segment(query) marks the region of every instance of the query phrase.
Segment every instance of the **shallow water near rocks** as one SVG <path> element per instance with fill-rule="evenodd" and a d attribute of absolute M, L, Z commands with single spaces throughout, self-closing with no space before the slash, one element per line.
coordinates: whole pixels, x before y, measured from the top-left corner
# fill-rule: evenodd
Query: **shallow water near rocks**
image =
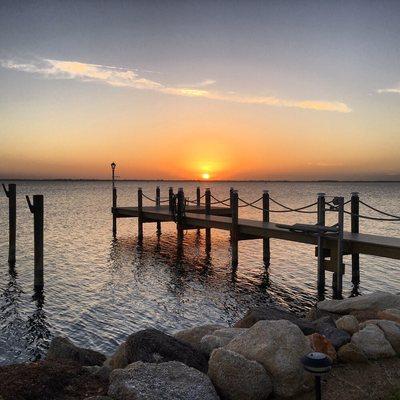
<path fill-rule="evenodd" d="M 229 233 L 213 229 L 211 252 L 205 252 L 204 232 L 186 231 L 182 245 L 178 245 L 175 224 L 163 224 L 161 237 L 157 237 L 155 224 L 146 224 L 142 243 L 137 240 L 137 224 L 135 219 L 118 219 L 118 236 L 113 240 L 111 229 L 111 184 L 107 182 L 17 182 L 18 202 L 17 261 L 14 269 L 8 267 L 8 210 L 5 195 L 0 197 L 0 352 L 0 364 L 37 359 L 43 356 L 53 335 L 66 335 L 78 345 L 92 348 L 108 354 L 130 333 L 148 326 L 171 332 L 188 327 L 209 323 L 232 324 L 251 307 L 267 304 L 278 304 L 302 315 L 316 302 L 316 263 L 313 246 L 275 240 L 271 240 L 271 264 L 267 272 L 263 264 L 261 240 L 239 242 L 239 267 L 233 270 L 230 265 Z M 358 191 L 362 200 L 390 213 L 399 214 L 400 183 L 269 183 L 253 182 L 217 183 L 209 182 L 212 192 L 217 198 L 227 198 L 230 186 L 237 188 L 241 197 L 249 201 L 260 197 L 263 189 L 269 189 L 272 197 L 290 206 L 298 206 L 314 202 L 318 191 L 348 197 L 352 191 Z M 43 293 L 33 293 L 33 220 L 25 201 L 24 195 L 43 194 L 45 198 L 45 287 Z M 383 290 L 400 292 L 400 261 L 361 255 L 361 293 Z M 188 197 L 195 198 L 196 182 L 118 182 L 118 205 L 135 206 L 137 187 L 141 186 L 145 194 L 154 197 L 155 185 L 161 185 L 162 196 L 167 196 L 168 186 L 183 186 Z M 400 224 L 396 222 L 361 221 L 361 232 L 400 237 Z M 293 222 L 315 223 L 315 215 L 284 213 L 271 216 L 272 222 Z M 345 297 L 351 294 L 350 258 L 346 256 Z M 240 217 L 261 219 L 261 211 L 241 207 Z M 328 223 L 337 221 L 330 215 Z M 328 286 L 327 297 L 332 295 Z"/>

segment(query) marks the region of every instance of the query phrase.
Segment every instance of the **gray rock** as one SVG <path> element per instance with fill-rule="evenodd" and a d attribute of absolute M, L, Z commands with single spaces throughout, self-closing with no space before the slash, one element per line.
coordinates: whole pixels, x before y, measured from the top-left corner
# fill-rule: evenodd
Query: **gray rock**
<path fill-rule="evenodd" d="M 400 324 L 393 321 L 385 320 L 381 320 L 377 322 L 377 326 L 382 330 L 385 336 L 385 337 L 391 345 L 396 353 L 400 355 Z"/>
<path fill-rule="evenodd" d="M 94 365 L 96 366 L 83 366 L 83 370 L 84 369 L 101 380 L 108 382 L 111 371 L 111 368 L 107 366 L 103 365 L 104 366 L 100 366 Z"/>
<path fill-rule="evenodd" d="M 213 334 L 204 336 L 201 341 L 201 350 L 209 356 L 213 350 L 217 348 L 222 347 L 226 345 L 234 338 L 248 330 L 244 328 L 225 328 L 218 330 L 214 331 Z"/>
<path fill-rule="evenodd" d="M 221 325 L 212 324 L 214 325 L 206 325 L 195 327 L 188 329 L 180 331 L 174 334 L 174 337 L 179 340 L 190 345 L 198 350 L 201 350 L 201 346 L 200 344 L 201 340 L 204 336 L 212 334 L 216 330 L 225 328 Z"/>
<path fill-rule="evenodd" d="M 339 348 L 337 353 L 339 361 L 345 363 L 364 363 L 368 362 L 368 360 L 365 354 L 353 343 L 349 343 Z"/>
<path fill-rule="evenodd" d="M 46 358 L 48 360 L 65 360 L 74 361 L 82 365 L 90 366 L 93 365 L 102 365 L 106 359 L 106 356 L 96 351 L 89 349 L 79 347 L 72 343 L 68 338 L 64 337 L 54 337 L 50 345 Z"/>
<path fill-rule="evenodd" d="M 205 355 L 188 344 L 184 343 L 173 337 L 155 329 L 147 329 L 135 333 L 129 336 L 126 342 L 125 352 L 126 358 L 129 364 L 138 361 L 142 361 L 148 363 L 155 363 L 171 361 L 179 361 L 189 366 L 197 369 L 203 372 L 207 372 L 208 365 Z"/>
<path fill-rule="evenodd" d="M 242 319 L 235 323 L 234 327 L 239 328 L 249 328 L 259 321 L 262 320 L 287 320 L 298 326 L 302 330 L 305 336 L 316 332 L 313 325 L 309 320 L 299 318 L 291 312 L 275 307 L 270 306 L 268 307 L 260 307 L 253 309 L 249 310 Z"/>
<path fill-rule="evenodd" d="M 389 320 L 394 321 L 398 323 L 400 323 L 400 309 L 390 308 L 392 309 L 387 309 L 382 311 L 378 311 L 377 316 L 379 318 L 385 320 Z"/>
<path fill-rule="evenodd" d="M 373 360 L 395 356 L 395 352 L 393 348 L 389 342 L 386 338 L 382 330 L 377 326 L 373 324 L 368 324 L 367 326 L 352 336 L 351 342 L 355 345 L 365 354 L 368 359 L 373 359 Z"/>
<path fill-rule="evenodd" d="M 118 347 L 113 355 L 108 359 L 105 361 L 104 365 L 108 366 L 112 369 L 122 368 L 126 367 L 129 363 L 129 361 L 126 352 L 126 342 L 122 342 Z"/>
<path fill-rule="evenodd" d="M 180 362 L 174 361 L 157 364 L 152 364 L 140 362 L 136 362 L 123 369 L 116 369 L 111 373 L 108 394 L 116 400 L 218 400 L 219 398 L 208 376 Z"/>
<path fill-rule="evenodd" d="M 311 351 L 308 339 L 304 335 L 299 327 L 288 321 L 284 320 L 276 321 L 259 321 L 244 333 L 230 341 L 226 349 L 243 355 L 247 359 L 256 361 L 260 363 L 272 377 L 275 394 L 284 397 L 294 396 L 304 390 L 305 385 L 311 383 L 312 379 L 311 374 L 306 374 L 300 362 L 300 358 Z"/>
<path fill-rule="evenodd" d="M 248 360 L 240 354 L 221 348 L 213 351 L 209 361 L 209 369 L 208 374 L 221 397 L 226 400 L 263 400 L 267 399 L 273 388 L 271 379 L 261 364 L 255 361 Z"/>
<path fill-rule="evenodd" d="M 342 314 L 348 314 L 353 311 L 376 310 L 383 310 L 391 308 L 400 308 L 400 296 L 380 291 L 368 295 L 358 296 L 340 300 L 326 300 L 322 301 L 317 304 L 318 309 L 325 311 Z"/>
<path fill-rule="evenodd" d="M 336 326 L 337 328 L 345 331 L 351 335 L 355 333 L 359 330 L 359 325 L 358 321 L 354 316 L 350 315 L 346 315 L 336 320 Z"/>
<path fill-rule="evenodd" d="M 330 317 L 323 317 L 316 321 L 314 321 L 316 332 L 322 335 L 331 342 L 333 346 L 337 349 L 349 342 L 350 342 L 351 338 L 350 334 L 343 330 L 337 328 L 334 320 Z"/>

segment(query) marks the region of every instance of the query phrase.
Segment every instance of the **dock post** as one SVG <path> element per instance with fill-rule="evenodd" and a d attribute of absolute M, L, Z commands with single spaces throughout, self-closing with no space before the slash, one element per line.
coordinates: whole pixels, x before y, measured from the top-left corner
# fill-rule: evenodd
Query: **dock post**
<path fill-rule="evenodd" d="M 160 207 L 161 205 L 160 191 L 160 187 L 158 185 L 156 188 L 156 207 Z M 161 235 L 161 222 L 159 221 L 157 221 L 157 234 L 158 236 Z"/>
<path fill-rule="evenodd" d="M 230 192 L 230 206 L 232 215 L 231 236 L 231 247 L 232 267 L 237 267 L 238 263 L 238 206 L 238 193 L 235 189 Z"/>
<path fill-rule="evenodd" d="M 351 195 L 351 233 L 359 233 L 359 193 L 354 191 Z M 358 288 L 360 281 L 360 257 L 358 253 L 352 253 L 352 283 L 354 288 Z"/>
<path fill-rule="evenodd" d="M 205 212 L 206 216 L 209 216 L 211 213 L 211 192 L 210 188 L 206 188 L 205 193 Z M 206 251 L 209 252 L 211 248 L 211 228 L 207 228 L 205 229 L 206 235 Z"/>
<path fill-rule="evenodd" d="M 3 183 L 3 188 L 6 195 L 9 201 L 9 251 L 8 260 L 9 264 L 14 265 L 16 260 L 16 184 L 8 184 L 8 191 Z"/>
<path fill-rule="evenodd" d="M 318 267 L 317 274 L 317 281 L 318 297 L 323 299 L 325 288 L 325 269 L 324 262 L 325 258 L 324 249 L 324 242 L 322 237 L 319 233 L 318 237 L 317 250 L 317 263 Z M 317 204 L 317 224 L 321 226 L 325 226 L 325 193 L 318 193 Z"/>
<path fill-rule="evenodd" d="M 141 239 L 143 238 L 143 193 L 142 188 L 138 188 L 138 238 Z"/>
<path fill-rule="evenodd" d="M 269 191 L 264 189 L 263 194 L 262 202 L 263 214 L 263 222 L 269 223 L 269 217 L 270 219 L 269 212 Z M 268 238 L 263 238 L 263 257 L 264 265 L 267 269 L 270 265 L 270 239 Z"/>
<path fill-rule="evenodd" d="M 43 195 L 33 195 L 33 205 L 31 202 L 29 196 L 25 196 L 30 210 L 34 217 L 34 288 L 42 288 L 44 285 L 44 270 L 43 266 L 44 244 L 44 200 Z"/>
<path fill-rule="evenodd" d="M 169 187 L 169 192 L 168 190 L 169 198 L 169 209 L 170 213 L 172 213 L 174 208 L 173 204 L 174 198 L 174 196 L 173 187 Z"/>
<path fill-rule="evenodd" d="M 113 237 L 115 238 L 117 233 L 117 220 L 116 216 L 117 198 L 117 190 L 115 186 L 115 173 L 116 163 L 112 161 L 111 165 L 112 173 L 112 204 L 113 224 L 112 229 L 113 233 Z"/>
<path fill-rule="evenodd" d="M 343 298 L 342 297 L 343 273 L 343 243 L 344 221 L 344 198 L 342 197 L 335 198 L 338 211 L 338 229 L 337 258 L 337 262 L 336 273 L 334 273 L 334 298 L 339 299 Z"/>
<path fill-rule="evenodd" d="M 200 207 L 201 205 L 201 191 L 200 187 L 197 187 L 196 190 L 196 203 L 197 207 Z M 197 234 L 200 234 L 200 229 L 197 229 Z"/>
<path fill-rule="evenodd" d="M 177 210 L 177 223 L 178 237 L 178 241 L 181 241 L 183 238 L 183 220 L 184 216 L 185 200 L 184 192 L 183 188 L 179 188 L 178 191 L 177 197 L 178 201 Z"/>

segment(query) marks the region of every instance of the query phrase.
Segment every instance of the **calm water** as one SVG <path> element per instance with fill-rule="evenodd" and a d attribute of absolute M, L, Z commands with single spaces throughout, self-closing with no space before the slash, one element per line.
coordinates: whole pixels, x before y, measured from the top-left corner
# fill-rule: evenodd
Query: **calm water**
<path fill-rule="evenodd" d="M 143 244 L 138 243 L 136 219 L 119 220 L 117 240 L 111 239 L 110 184 L 105 182 L 20 182 L 17 186 L 18 195 L 17 262 L 14 270 L 9 270 L 7 261 L 8 247 L 8 210 L 5 196 L 0 197 L 0 339 L 0 364 L 39 358 L 45 351 L 52 336 L 58 334 L 66 335 L 80 345 L 94 348 L 109 354 L 128 334 L 146 327 L 154 327 L 172 332 L 183 328 L 206 323 L 233 323 L 251 306 L 269 303 L 279 304 L 303 314 L 316 300 L 316 263 L 313 246 L 271 240 L 271 265 L 267 274 L 262 261 L 262 244 L 260 240 L 240 242 L 238 270 L 231 270 L 230 263 L 229 233 L 221 231 L 212 231 L 212 248 L 210 254 L 205 253 L 204 232 L 199 235 L 193 230 L 186 232 L 182 247 L 177 245 L 175 224 L 163 224 L 161 238 L 157 238 L 155 224 L 145 224 Z M 312 203 L 320 191 L 348 198 L 351 191 L 359 191 L 363 200 L 389 212 L 400 214 L 400 183 L 234 183 L 241 197 L 250 200 L 260 197 L 263 189 L 268 188 L 272 197 L 292 206 Z M 45 288 L 43 296 L 33 293 L 33 219 L 24 200 L 24 194 L 45 194 Z M 361 293 L 378 290 L 400 291 L 400 262 L 376 257 L 361 257 Z M 118 187 L 118 205 L 134 205 L 137 187 L 142 186 L 145 194 L 154 195 L 156 182 L 119 182 Z M 367 221 L 361 223 L 361 231 L 392 236 L 400 236 L 400 224 L 395 222 L 379 222 Z M 284 222 L 315 222 L 314 216 L 299 214 L 274 214 L 272 220 Z M 221 199 L 227 197 L 231 183 L 211 183 L 213 194 Z M 241 207 L 241 217 L 260 218 L 260 211 Z M 185 182 L 182 186 L 190 197 L 194 197 L 196 183 Z M 178 187 L 177 183 L 161 182 L 162 195 L 166 195 L 169 186 Z M 350 274 L 345 274 L 345 296 L 350 294 Z"/>

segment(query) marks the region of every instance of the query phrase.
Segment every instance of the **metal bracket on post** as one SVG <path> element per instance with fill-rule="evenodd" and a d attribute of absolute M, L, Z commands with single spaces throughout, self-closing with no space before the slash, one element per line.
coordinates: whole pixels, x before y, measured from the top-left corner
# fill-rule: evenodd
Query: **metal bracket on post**
<path fill-rule="evenodd" d="M 26 200 L 30 211 L 33 215 L 35 212 L 35 208 L 33 204 L 32 204 L 28 195 L 26 195 Z"/>
<path fill-rule="evenodd" d="M 4 190 L 6 197 L 9 198 L 9 194 L 10 196 L 9 192 L 4 184 L 2 184 L 2 186 Z"/>

